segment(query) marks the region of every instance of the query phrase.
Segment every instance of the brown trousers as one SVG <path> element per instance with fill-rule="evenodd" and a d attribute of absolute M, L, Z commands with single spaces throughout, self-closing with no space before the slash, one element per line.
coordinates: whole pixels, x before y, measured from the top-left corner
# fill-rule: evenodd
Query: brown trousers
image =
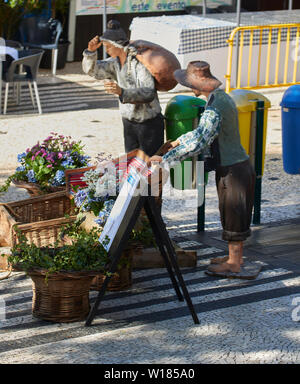
<path fill-rule="evenodd" d="M 250 228 L 254 200 L 255 172 L 249 160 L 247 160 L 230 166 L 218 167 L 216 171 L 216 183 L 219 201 L 219 208 L 223 230 L 222 238 L 226 241 L 243 241 L 252 234 Z"/>

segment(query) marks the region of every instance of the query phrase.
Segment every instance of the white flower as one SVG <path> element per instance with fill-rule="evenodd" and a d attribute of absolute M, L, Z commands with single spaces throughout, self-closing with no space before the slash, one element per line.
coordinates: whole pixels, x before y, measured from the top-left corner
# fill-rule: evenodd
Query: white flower
<path fill-rule="evenodd" d="M 116 176 L 109 173 L 105 173 L 102 177 L 99 178 L 96 185 L 95 196 L 97 197 L 108 196 L 106 195 L 112 196 L 116 196 L 116 189 L 117 185 Z"/>

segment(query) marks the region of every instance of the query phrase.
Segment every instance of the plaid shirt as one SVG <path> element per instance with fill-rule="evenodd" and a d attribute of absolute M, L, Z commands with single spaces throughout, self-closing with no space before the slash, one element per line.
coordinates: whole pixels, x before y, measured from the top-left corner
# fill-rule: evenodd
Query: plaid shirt
<path fill-rule="evenodd" d="M 200 119 L 198 128 L 181 136 L 177 139 L 180 144 L 168 152 L 163 156 L 163 162 L 168 162 L 171 167 L 177 162 L 198 154 L 207 150 L 214 140 L 220 131 L 221 123 L 221 115 L 215 108 L 211 107 L 207 107 L 203 113 Z"/>

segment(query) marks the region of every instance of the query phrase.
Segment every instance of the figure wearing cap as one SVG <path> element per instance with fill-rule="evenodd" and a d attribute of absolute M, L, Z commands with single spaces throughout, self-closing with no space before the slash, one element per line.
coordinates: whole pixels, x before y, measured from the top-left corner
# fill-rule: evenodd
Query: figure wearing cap
<path fill-rule="evenodd" d="M 168 162 L 171 166 L 176 162 L 201 153 L 205 154 L 210 153 L 212 167 L 216 172 L 216 184 L 218 193 L 220 214 L 223 231 L 223 239 L 229 242 L 229 256 L 212 260 L 212 265 L 208 267 L 208 273 L 218 275 L 228 275 L 238 277 L 243 263 L 243 242 L 251 234 L 250 227 L 254 196 L 255 173 L 247 155 L 240 142 L 238 119 L 238 113 L 234 102 L 231 97 L 218 87 L 222 83 L 211 74 L 209 64 L 203 61 L 195 61 L 189 63 L 186 70 L 178 70 L 173 73 L 179 83 L 192 89 L 196 97 L 202 95 L 207 96 L 207 104 L 196 129 L 181 136 L 170 144 L 169 150 L 163 157 L 153 156 L 150 161 Z"/>
<path fill-rule="evenodd" d="M 139 148 L 150 156 L 152 155 L 160 148 L 164 141 L 164 122 L 153 77 L 143 64 L 138 61 L 128 50 L 129 42 L 124 30 L 120 26 L 119 22 L 111 19 L 108 23 L 106 32 L 99 38 L 98 35 L 90 41 L 87 48 L 83 53 L 83 71 L 93 77 L 100 80 L 105 79 L 109 80 L 104 85 L 107 92 L 119 96 L 120 108 L 124 130 L 124 137 L 125 151 L 129 152 L 134 149 Z M 111 58 L 104 60 L 97 60 L 97 49 L 103 44 Z"/>

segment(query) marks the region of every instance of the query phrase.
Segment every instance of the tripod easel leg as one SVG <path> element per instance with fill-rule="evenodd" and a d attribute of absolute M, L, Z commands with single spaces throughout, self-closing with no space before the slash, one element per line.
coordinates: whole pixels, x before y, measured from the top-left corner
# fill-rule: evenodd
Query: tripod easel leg
<path fill-rule="evenodd" d="M 157 208 L 155 201 L 153 197 L 148 197 L 145 203 L 145 209 L 150 221 L 151 225 L 156 227 L 155 232 L 159 234 L 158 236 L 164 241 L 168 252 L 171 264 L 174 269 L 183 293 L 184 297 L 186 301 L 192 316 L 195 324 L 199 324 L 199 320 L 186 287 L 185 283 L 182 277 L 176 258 L 176 254 L 173 246 L 160 213 Z"/>
<path fill-rule="evenodd" d="M 109 271 L 109 276 L 106 276 L 106 277 L 100 290 L 98 293 L 96 300 L 89 314 L 85 324 L 86 326 L 90 326 L 95 316 L 99 306 L 104 296 L 109 282 L 111 278 L 111 274 L 114 273 L 117 268 L 117 265 L 121 256 L 121 251 L 120 254 L 116 256 L 115 257 Z"/>
<path fill-rule="evenodd" d="M 164 260 L 166 267 L 171 279 L 174 288 L 178 297 L 179 301 L 183 301 L 184 299 L 180 290 L 176 279 L 169 259 L 164 247 L 163 240 L 158 228 L 155 224 L 153 216 L 146 203 L 144 207 L 148 217 L 158 246 L 161 254 Z"/>
<path fill-rule="evenodd" d="M 132 216 L 129 221 L 127 228 L 123 236 L 116 249 L 111 256 L 112 261 L 111 265 L 109 269 L 109 274 L 114 273 L 117 269 L 118 263 L 120 259 L 125 245 L 128 241 L 129 237 L 139 215 L 143 205 L 143 200 L 139 197 L 138 203 Z M 109 282 L 112 276 L 107 276 L 104 281 L 102 286 L 98 294 L 95 302 L 89 314 L 85 324 L 86 326 L 90 326 L 95 316 L 99 306 L 104 296 Z"/>

